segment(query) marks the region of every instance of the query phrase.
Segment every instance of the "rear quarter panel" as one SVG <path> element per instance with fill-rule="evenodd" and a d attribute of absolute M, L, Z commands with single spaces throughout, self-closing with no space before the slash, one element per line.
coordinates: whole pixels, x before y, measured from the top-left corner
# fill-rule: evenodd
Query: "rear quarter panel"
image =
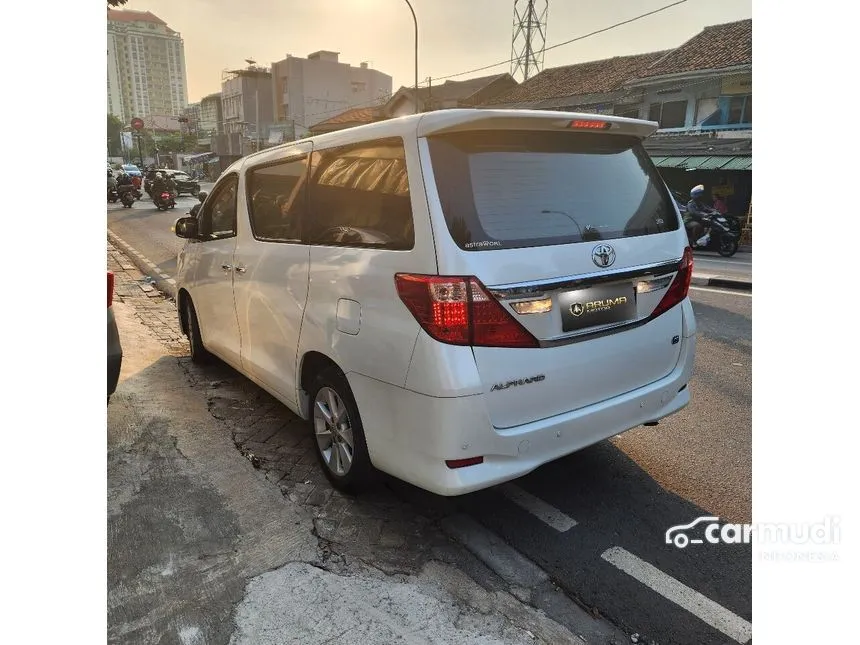
<path fill-rule="evenodd" d="M 313 350 L 330 357 L 346 373 L 355 372 L 393 385 L 404 386 L 420 326 L 399 298 L 396 289 L 394 275 L 399 272 L 435 274 L 437 267 L 433 234 L 427 213 L 427 203 L 414 135 L 404 137 L 415 238 L 414 248 L 407 251 L 311 245 L 308 302 L 302 327 L 299 350 L 300 357 Z M 341 323 L 337 323 L 339 301 L 352 301 L 341 303 Z M 359 319 L 350 321 L 344 320 L 344 314 Z M 351 327 L 357 322 L 358 331 Z"/>

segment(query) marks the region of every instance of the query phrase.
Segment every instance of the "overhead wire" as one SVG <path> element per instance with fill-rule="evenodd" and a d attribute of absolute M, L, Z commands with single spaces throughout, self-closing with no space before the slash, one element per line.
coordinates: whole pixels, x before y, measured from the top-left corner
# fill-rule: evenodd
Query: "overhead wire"
<path fill-rule="evenodd" d="M 685 3 L 690 0 L 676 0 L 676 1 L 652 10 L 602 28 L 544 48 L 544 52 L 574 43 L 637 21 L 662 12 L 674 7 Z M 430 81 L 423 81 L 418 84 L 421 88 L 431 86 L 433 81 L 449 79 L 477 72 L 512 63 L 517 58 L 510 58 L 496 63 L 444 76 L 432 77 Z M 315 112 L 316 116 L 341 113 L 353 109 L 359 109 L 367 107 L 372 107 L 379 104 L 379 98 L 371 102 L 360 104 L 344 109 L 338 109 L 319 112 Z M 409 89 L 415 86 L 410 86 L 405 89 Z"/>
<path fill-rule="evenodd" d="M 619 27 L 667 10 L 678 5 L 688 2 L 690 0 L 676 0 L 676 1 L 653 10 L 614 24 L 571 39 L 548 47 L 544 47 L 542 51 L 544 52 L 582 40 L 611 30 Z M 456 73 L 445 76 L 433 77 L 433 80 L 443 80 L 489 69 L 514 62 L 518 58 L 511 58 L 500 62 Z"/>

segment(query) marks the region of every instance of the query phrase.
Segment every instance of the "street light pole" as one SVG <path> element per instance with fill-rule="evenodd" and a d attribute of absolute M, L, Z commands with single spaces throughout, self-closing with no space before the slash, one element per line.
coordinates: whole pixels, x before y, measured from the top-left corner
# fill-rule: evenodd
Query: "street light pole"
<path fill-rule="evenodd" d="M 415 97 L 414 95 L 415 103 L 415 109 L 416 113 L 420 113 L 418 94 L 418 25 L 416 16 L 410 0 L 405 0 L 412 14 L 414 25 L 415 34 L 414 35 L 414 64 L 415 70 L 414 68 Z"/>

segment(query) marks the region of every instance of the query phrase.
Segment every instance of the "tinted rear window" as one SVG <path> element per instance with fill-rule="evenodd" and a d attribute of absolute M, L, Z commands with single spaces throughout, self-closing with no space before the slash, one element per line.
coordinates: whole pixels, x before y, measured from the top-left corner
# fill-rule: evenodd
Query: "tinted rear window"
<path fill-rule="evenodd" d="M 469 250 L 531 247 L 638 236 L 678 230 L 679 224 L 674 206 L 662 180 L 637 138 L 591 133 L 524 131 L 479 131 L 435 136 L 428 140 L 440 200 L 451 235 L 461 248 Z"/>

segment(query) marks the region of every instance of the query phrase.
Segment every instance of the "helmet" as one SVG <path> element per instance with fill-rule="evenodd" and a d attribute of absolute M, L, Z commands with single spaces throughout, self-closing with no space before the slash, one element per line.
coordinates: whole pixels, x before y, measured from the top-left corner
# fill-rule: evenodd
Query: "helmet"
<path fill-rule="evenodd" d="M 208 194 L 206 191 L 200 191 L 198 194 L 198 198 L 201 203 L 207 198 Z"/>
<path fill-rule="evenodd" d="M 703 195 L 705 191 L 704 185 L 696 185 L 690 192 L 690 196 L 694 199 Z"/>

